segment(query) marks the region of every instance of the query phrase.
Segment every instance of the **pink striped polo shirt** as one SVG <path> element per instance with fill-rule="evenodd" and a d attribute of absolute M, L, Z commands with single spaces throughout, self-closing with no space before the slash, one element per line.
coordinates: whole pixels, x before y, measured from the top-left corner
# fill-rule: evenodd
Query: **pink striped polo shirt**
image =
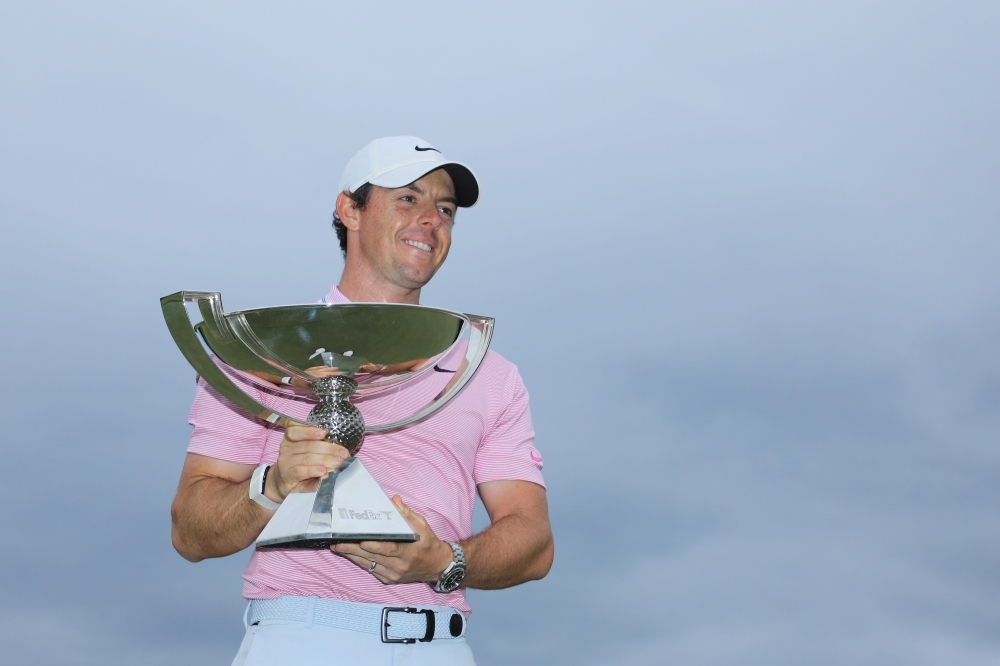
<path fill-rule="evenodd" d="M 395 432 L 368 434 L 358 456 L 389 496 L 399 494 L 408 506 L 424 517 L 439 538 L 455 542 L 472 536 L 472 516 L 477 484 L 500 480 L 526 480 L 544 486 L 541 455 L 536 448 L 526 390 L 515 366 L 491 350 L 470 382 L 450 403 L 424 421 Z M 464 589 L 446 594 L 435 593 L 426 583 L 386 585 L 348 560 L 325 550 L 255 550 L 243 574 L 246 599 L 269 599 L 288 594 L 392 605 L 446 605 L 470 614 Z M 193 427 L 188 452 L 253 466 L 276 461 L 284 428 L 262 421 L 228 402 L 199 377 L 189 420 Z M 414 412 L 439 393 L 453 375 L 447 372 L 431 371 L 392 390 L 354 401 L 368 423 L 380 423 Z M 314 403 L 307 399 L 308 391 L 274 386 L 244 373 L 227 371 L 243 390 L 265 405 L 303 420 Z M 464 348 L 458 348 L 436 365 L 443 370 L 456 370 L 464 355 Z M 350 302 L 334 286 L 324 302 Z"/>

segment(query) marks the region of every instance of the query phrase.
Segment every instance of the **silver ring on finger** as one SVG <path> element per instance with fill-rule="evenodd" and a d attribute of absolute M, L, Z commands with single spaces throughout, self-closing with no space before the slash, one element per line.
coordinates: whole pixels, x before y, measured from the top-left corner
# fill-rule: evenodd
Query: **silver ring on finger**
<path fill-rule="evenodd" d="M 377 565 L 377 562 L 373 560 L 370 565 L 368 569 L 369 574 L 370 573 L 374 573 L 375 569 Z"/>

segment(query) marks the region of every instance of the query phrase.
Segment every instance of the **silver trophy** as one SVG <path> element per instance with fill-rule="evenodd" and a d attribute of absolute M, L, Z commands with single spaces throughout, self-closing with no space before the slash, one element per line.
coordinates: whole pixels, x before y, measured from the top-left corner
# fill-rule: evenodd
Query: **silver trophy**
<path fill-rule="evenodd" d="M 482 362 L 490 342 L 494 322 L 491 318 L 407 304 L 361 303 L 302 305 L 265 308 L 224 313 L 220 293 L 183 291 L 160 299 L 168 329 L 184 356 L 204 380 L 229 401 L 265 421 L 281 425 L 306 424 L 328 429 L 330 439 L 346 447 L 352 455 L 311 492 L 290 492 L 256 541 L 259 548 L 326 548 L 332 543 L 363 540 L 414 541 L 417 536 L 355 454 L 367 433 L 397 430 L 422 420 L 444 406 L 467 384 Z M 367 424 L 350 397 L 374 395 L 424 374 L 466 339 L 468 344 L 463 360 L 444 389 L 421 409 L 386 423 Z M 310 387 L 317 403 L 305 421 L 274 411 L 243 392 L 219 365 L 256 375 L 298 379 Z M 337 370 L 337 374 L 318 379 L 305 371 L 321 364 Z M 201 320 L 193 324 L 187 305 L 196 304 Z"/>

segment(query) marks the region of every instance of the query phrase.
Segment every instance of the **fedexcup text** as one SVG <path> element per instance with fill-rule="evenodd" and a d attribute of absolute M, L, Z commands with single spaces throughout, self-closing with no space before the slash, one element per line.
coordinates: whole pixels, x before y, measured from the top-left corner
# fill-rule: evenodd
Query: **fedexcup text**
<path fill-rule="evenodd" d="M 341 518 L 347 520 L 391 520 L 392 511 L 376 511 L 370 510 L 356 511 L 352 509 L 339 508 L 338 510 Z"/>

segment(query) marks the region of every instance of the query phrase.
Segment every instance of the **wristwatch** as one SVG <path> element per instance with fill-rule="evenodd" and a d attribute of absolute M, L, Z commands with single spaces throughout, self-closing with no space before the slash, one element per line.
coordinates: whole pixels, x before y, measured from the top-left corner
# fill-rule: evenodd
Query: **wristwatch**
<path fill-rule="evenodd" d="M 466 575 L 466 563 L 463 551 L 457 543 L 451 542 L 446 542 L 452 549 L 454 555 L 454 559 L 444 570 L 436 583 L 431 586 L 435 592 L 444 593 L 452 592 L 460 586 Z"/>
<path fill-rule="evenodd" d="M 264 464 L 255 469 L 250 480 L 249 494 L 249 498 L 264 508 L 271 511 L 275 511 L 282 505 L 273 501 L 264 495 L 264 487 L 268 470 L 271 465 Z"/>

